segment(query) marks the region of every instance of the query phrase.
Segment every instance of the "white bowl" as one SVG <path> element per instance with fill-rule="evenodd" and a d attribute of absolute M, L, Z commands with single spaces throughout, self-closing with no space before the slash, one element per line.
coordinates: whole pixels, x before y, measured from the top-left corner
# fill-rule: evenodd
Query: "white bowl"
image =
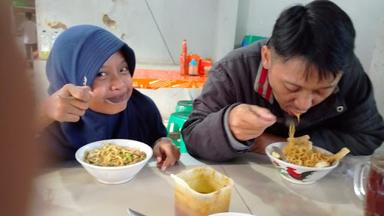
<path fill-rule="evenodd" d="M 88 171 L 88 173 L 95 177 L 99 182 L 107 184 L 119 184 L 127 182 L 133 178 L 146 164 L 152 156 L 153 152 L 151 147 L 144 143 L 138 141 L 125 139 L 112 139 L 108 140 L 102 140 L 90 143 L 85 145 L 76 151 L 75 157 L 78 162 Z M 99 166 L 90 164 L 85 161 L 85 153 L 92 150 L 96 148 L 100 148 L 104 144 L 108 143 L 112 143 L 120 146 L 124 146 L 138 149 L 146 153 L 146 158 L 143 160 L 134 164 L 126 165 L 125 166 L 107 167 Z"/>
<path fill-rule="evenodd" d="M 331 166 L 325 167 L 308 167 L 296 165 L 276 158 L 272 156 L 273 147 L 277 147 L 281 149 L 288 143 L 286 142 L 277 142 L 271 144 L 266 147 L 265 151 L 267 155 L 270 159 L 272 163 L 279 171 L 282 177 L 287 180 L 293 183 L 302 184 L 309 184 L 313 183 L 327 175 L 331 171 L 339 165 L 339 161 L 334 162 Z M 313 148 L 321 152 L 332 154 L 328 151 L 324 149 L 314 146 Z"/>

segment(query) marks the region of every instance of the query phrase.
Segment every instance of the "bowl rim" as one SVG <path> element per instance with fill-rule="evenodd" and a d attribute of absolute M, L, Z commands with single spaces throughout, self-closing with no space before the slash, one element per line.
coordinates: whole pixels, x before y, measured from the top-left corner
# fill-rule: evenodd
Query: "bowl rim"
<path fill-rule="evenodd" d="M 136 166 L 144 163 L 145 164 L 151 157 L 152 159 L 153 152 L 152 148 L 148 145 L 142 142 L 136 140 L 128 139 L 104 139 L 106 140 L 93 141 L 95 142 L 88 143 L 83 146 L 76 151 L 75 156 L 76 160 L 81 164 L 84 166 L 90 167 L 91 168 L 95 168 L 101 170 L 118 170 Z M 100 166 L 88 163 L 83 160 L 85 159 L 81 157 L 84 155 L 79 155 L 81 151 L 85 152 L 87 150 L 83 150 L 85 149 L 91 145 L 95 145 L 99 144 L 100 145 L 109 142 L 122 142 L 134 142 L 144 146 L 143 147 L 143 148 L 147 148 L 148 152 L 149 153 L 145 152 L 145 153 L 147 157 L 143 160 L 133 164 L 131 164 L 120 166 Z M 99 147 L 101 146 L 95 146 L 96 147 L 89 149 L 91 150 Z M 124 146 L 128 146 L 126 145 L 116 144 L 117 145 Z"/>
<path fill-rule="evenodd" d="M 334 162 L 331 166 L 325 167 L 310 167 L 298 165 L 281 160 L 272 156 L 271 154 L 271 150 L 272 146 L 281 147 L 282 144 L 284 146 L 288 143 L 285 141 L 281 141 L 283 142 L 275 142 L 270 144 L 265 148 L 265 152 L 269 158 L 275 160 L 280 163 L 288 167 L 297 168 L 308 171 L 325 171 L 333 169 L 338 166 L 338 165 L 340 161 L 338 161 Z M 325 153 L 332 154 L 331 152 L 320 147 L 314 146 L 312 147 L 316 149 L 317 150 L 319 150 Z"/>

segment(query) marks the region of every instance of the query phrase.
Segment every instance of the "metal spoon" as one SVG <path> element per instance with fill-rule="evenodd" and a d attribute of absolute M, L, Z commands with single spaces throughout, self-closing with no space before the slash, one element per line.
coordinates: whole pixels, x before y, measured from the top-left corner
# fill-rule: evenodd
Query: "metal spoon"
<path fill-rule="evenodd" d="M 128 216 L 145 216 L 145 215 L 138 212 L 132 209 L 128 208 L 127 213 L 128 211 Z"/>
<path fill-rule="evenodd" d="M 64 96 L 58 95 L 59 97 L 65 99 L 75 100 L 77 99 L 73 96 Z M 87 86 L 87 78 L 85 75 L 83 78 L 82 86 Z"/>

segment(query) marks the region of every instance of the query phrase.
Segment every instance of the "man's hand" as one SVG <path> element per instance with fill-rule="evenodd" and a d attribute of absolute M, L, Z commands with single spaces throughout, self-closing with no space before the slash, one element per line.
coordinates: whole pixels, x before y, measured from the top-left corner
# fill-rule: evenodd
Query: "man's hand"
<path fill-rule="evenodd" d="M 237 140 L 244 141 L 249 140 L 257 137 L 261 135 L 264 131 L 267 128 L 276 122 L 276 117 L 267 109 L 259 106 L 246 104 L 240 104 L 232 109 L 229 114 L 228 123 L 229 121 L 229 127 L 232 133 Z"/>
<path fill-rule="evenodd" d="M 157 141 L 153 149 L 154 150 L 154 154 L 157 162 L 157 166 L 163 171 L 172 166 L 178 161 L 180 157 L 180 153 L 178 149 L 175 145 L 172 144 L 172 140 L 168 138 L 164 137 L 162 137 Z"/>

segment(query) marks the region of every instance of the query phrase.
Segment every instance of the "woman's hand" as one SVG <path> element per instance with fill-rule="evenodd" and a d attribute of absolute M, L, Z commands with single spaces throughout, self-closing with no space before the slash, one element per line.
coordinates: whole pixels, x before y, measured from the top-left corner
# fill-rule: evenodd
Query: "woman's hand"
<path fill-rule="evenodd" d="M 267 128 L 272 125 L 276 122 L 276 117 L 267 109 L 259 106 L 246 104 L 241 104 L 236 106 L 230 111 L 228 119 L 229 127 L 232 133 L 236 139 L 243 141 L 249 140 L 257 137 L 261 135 L 265 130 Z"/>
<path fill-rule="evenodd" d="M 87 86 L 76 86 L 72 84 L 66 84 L 59 90 L 47 98 L 44 102 L 41 108 L 41 121 L 45 121 L 45 126 L 54 121 L 65 122 L 76 122 L 80 120 L 80 117 L 84 115 L 86 110 L 89 108 L 89 103 L 92 97 L 91 89 Z"/>
<path fill-rule="evenodd" d="M 174 144 L 173 146 L 172 140 L 169 138 L 163 137 L 156 141 L 154 148 L 153 147 L 155 157 L 157 162 L 157 166 L 163 171 L 172 166 L 178 161 L 180 157 L 180 153 L 178 149 Z"/>

